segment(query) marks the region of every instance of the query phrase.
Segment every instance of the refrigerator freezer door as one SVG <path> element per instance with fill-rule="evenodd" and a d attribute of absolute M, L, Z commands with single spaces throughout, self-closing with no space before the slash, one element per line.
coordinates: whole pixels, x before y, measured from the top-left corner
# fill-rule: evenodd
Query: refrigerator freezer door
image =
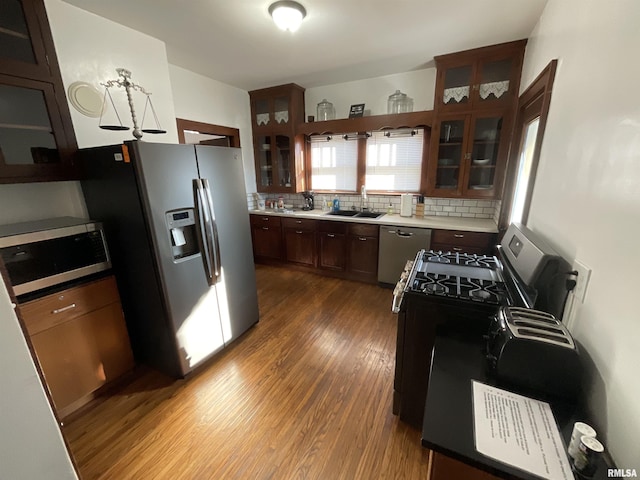
<path fill-rule="evenodd" d="M 198 177 L 197 165 L 193 146 L 134 142 L 134 161 L 137 169 L 147 215 L 148 227 L 152 238 L 158 270 L 177 341 L 183 374 L 187 373 L 205 359 L 224 347 L 216 289 L 209 286 L 201 254 L 175 260 L 172 251 L 172 237 L 166 221 L 166 213 L 173 210 L 194 208 L 194 182 Z"/>
<path fill-rule="evenodd" d="M 205 185 L 207 180 L 209 186 L 208 193 L 211 197 L 215 225 L 217 232 L 216 239 L 219 255 L 222 279 L 217 285 L 220 312 L 225 343 L 231 342 L 259 320 L 255 270 L 252 250 L 250 228 L 242 161 L 240 149 L 208 146 L 196 146 L 196 153 L 200 175 Z"/>

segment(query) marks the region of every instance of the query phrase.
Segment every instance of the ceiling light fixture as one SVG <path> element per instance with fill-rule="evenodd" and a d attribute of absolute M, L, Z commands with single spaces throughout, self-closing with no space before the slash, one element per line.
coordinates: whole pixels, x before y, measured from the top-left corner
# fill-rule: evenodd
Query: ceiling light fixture
<path fill-rule="evenodd" d="M 268 10 L 278 28 L 282 30 L 294 32 L 299 28 L 302 21 L 306 15 L 306 11 L 304 7 L 296 1 L 288 0 L 282 0 L 271 4 Z"/>

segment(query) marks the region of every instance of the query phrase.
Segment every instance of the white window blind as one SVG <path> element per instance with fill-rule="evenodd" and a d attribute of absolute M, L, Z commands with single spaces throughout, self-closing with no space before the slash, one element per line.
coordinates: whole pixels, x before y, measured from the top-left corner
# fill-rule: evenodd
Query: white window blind
<path fill-rule="evenodd" d="M 414 130 L 378 132 L 373 132 L 371 137 L 367 141 L 366 175 L 365 179 L 366 189 L 374 191 L 413 192 L 420 192 L 420 185 L 424 137 L 424 129 L 414 129 Z"/>
<path fill-rule="evenodd" d="M 358 142 L 354 140 L 346 140 L 340 136 L 311 136 L 311 161 L 312 165 L 311 178 L 311 189 L 316 190 L 357 191 L 357 148 Z"/>

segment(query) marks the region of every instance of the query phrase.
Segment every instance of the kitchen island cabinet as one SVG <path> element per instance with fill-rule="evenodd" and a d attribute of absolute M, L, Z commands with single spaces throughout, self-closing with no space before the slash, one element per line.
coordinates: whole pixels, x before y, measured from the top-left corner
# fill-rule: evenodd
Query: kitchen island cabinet
<path fill-rule="evenodd" d="M 95 281 L 77 286 L 20 304 L 19 307 L 28 333 L 58 414 L 63 418 L 92 399 L 94 392 L 133 369 L 134 361 L 114 276 L 109 276 Z"/>
<path fill-rule="evenodd" d="M 67 180 L 77 178 L 77 172 L 73 166 L 73 156 L 77 150 L 76 141 L 44 4 L 41 0 L 14 0 L 3 2 L 0 18 L 0 101 L 3 105 L 0 115 L 0 183 L 8 183 Z"/>

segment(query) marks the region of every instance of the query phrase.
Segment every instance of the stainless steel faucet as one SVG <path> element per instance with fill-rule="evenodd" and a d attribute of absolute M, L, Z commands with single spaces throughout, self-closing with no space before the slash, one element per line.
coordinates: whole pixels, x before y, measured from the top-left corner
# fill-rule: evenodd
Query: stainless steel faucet
<path fill-rule="evenodd" d="M 361 211 L 365 211 L 365 202 L 367 199 L 367 194 L 365 185 L 362 185 L 361 188 Z"/>

